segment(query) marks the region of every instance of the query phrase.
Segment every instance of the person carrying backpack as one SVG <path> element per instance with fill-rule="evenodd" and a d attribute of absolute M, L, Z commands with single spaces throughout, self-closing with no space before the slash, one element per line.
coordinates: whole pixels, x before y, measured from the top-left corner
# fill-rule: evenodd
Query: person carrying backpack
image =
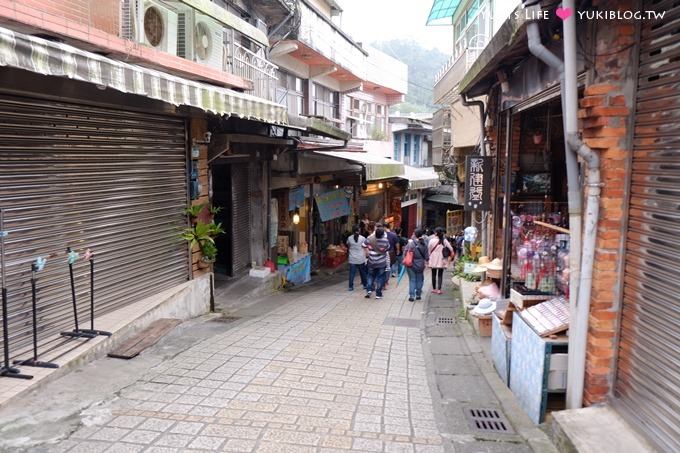
<path fill-rule="evenodd" d="M 454 252 L 450 243 L 444 236 L 444 231 L 441 227 L 435 228 L 435 234 L 429 241 L 428 247 L 429 257 L 428 265 L 432 270 L 432 293 L 437 294 L 442 294 L 441 288 L 442 288 L 444 270 L 447 266 L 454 256 Z"/>
<path fill-rule="evenodd" d="M 383 295 L 382 292 L 385 281 L 385 276 L 388 260 L 387 256 L 390 246 L 386 236 L 385 230 L 381 227 L 377 227 L 374 235 L 365 240 L 363 246 L 366 251 L 368 260 L 367 261 L 368 274 L 367 291 L 365 298 L 370 298 L 374 282 L 376 289 L 376 299 L 382 299 Z"/>
<path fill-rule="evenodd" d="M 421 229 L 417 229 L 414 233 L 415 239 L 410 239 L 404 249 L 404 263 L 409 279 L 409 301 L 421 300 L 422 293 L 422 289 L 424 282 L 424 271 L 429 258 L 428 246 L 423 237 L 424 233 Z"/>

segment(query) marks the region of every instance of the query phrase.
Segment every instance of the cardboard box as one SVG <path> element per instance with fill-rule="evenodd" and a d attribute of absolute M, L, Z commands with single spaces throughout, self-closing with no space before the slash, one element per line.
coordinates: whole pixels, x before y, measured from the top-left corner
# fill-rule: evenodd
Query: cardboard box
<path fill-rule="evenodd" d="M 277 253 L 281 255 L 283 255 L 287 253 L 289 245 L 289 237 L 285 235 L 280 235 L 282 236 L 277 236 Z"/>

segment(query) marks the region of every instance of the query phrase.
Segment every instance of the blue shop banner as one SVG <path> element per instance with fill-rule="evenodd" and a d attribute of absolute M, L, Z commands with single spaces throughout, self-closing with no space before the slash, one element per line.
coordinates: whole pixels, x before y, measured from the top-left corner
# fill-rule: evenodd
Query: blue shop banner
<path fill-rule="evenodd" d="M 325 222 L 326 221 L 340 217 L 350 215 L 350 202 L 347 193 L 343 188 L 317 195 L 315 197 L 321 220 Z"/>
<path fill-rule="evenodd" d="M 291 283 L 295 285 L 300 285 L 309 282 L 311 279 L 311 256 L 307 254 L 307 256 L 288 266 L 285 270 L 286 280 Z"/>
<path fill-rule="evenodd" d="M 288 211 L 294 211 L 299 208 L 304 206 L 305 196 L 305 186 L 299 186 L 289 190 L 288 205 Z"/>

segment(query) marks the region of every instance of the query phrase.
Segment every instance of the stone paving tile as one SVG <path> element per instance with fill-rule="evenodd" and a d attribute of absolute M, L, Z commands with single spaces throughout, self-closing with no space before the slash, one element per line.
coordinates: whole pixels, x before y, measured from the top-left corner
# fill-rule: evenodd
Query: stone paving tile
<path fill-rule="evenodd" d="M 143 451 L 230 451 L 293 452 L 372 451 L 422 453 L 441 451 L 442 440 L 436 429 L 419 329 L 381 325 L 387 316 L 400 317 L 414 309 L 406 302 L 405 287 L 389 289 L 383 302 L 366 301 L 361 295 L 342 292 L 344 284 L 301 296 L 280 309 L 259 318 L 253 318 L 196 345 L 150 370 L 140 381 L 123 392 L 113 417 L 104 427 L 82 428 L 64 443 L 91 453 L 109 448 L 147 449 Z"/>

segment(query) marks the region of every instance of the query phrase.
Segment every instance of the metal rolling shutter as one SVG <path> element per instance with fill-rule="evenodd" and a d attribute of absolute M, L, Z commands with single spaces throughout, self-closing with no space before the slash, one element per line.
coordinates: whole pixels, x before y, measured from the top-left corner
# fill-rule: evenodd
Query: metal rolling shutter
<path fill-rule="evenodd" d="M 680 351 L 680 281 L 677 276 L 680 259 L 680 82 L 680 49 L 675 32 L 680 25 L 680 7 L 671 2 L 656 4 L 648 1 L 644 10 L 666 11 L 665 18 L 659 21 L 642 21 L 642 27 L 630 205 L 629 214 L 619 358 L 615 393 L 625 412 L 662 451 L 680 451 Z"/>
<path fill-rule="evenodd" d="M 250 190 L 249 183 L 249 165 L 246 163 L 242 164 L 232 164 L 231 169 L 232 223 L 232 270 L 233 275 L 238 275 L 247 269 L 250 264 L 250 205 L 249 194 Z"/>
<path fill-rule="evenodd" d="M 55 334 L 73 328 L 71 300 L 65 252 L 67 245 L 81 252 L 87 246 L 96 253 L 96 316 L 112 311 L 185 281 L 189 278 L 188 247 L 178 236 L 178 229 L 186 223 L 183 212 L 187 199 L 186 174 L 185 125 L 183 119 L 18 97 L 0 96 L 0 205 L 5 211 L 5 229 L 11 233 L 6 239 L 6 263 L 9 300 L 9 331 L 11 354 L 15 357 L 25 353 L 31 344 L 30 303 L 30 264 L 38 256 L 45 257 L 56 251 L 59 255 L 48 260 L 45 270 L 39 273 L 38 298 L 41 351 L 48 352 L 51 345 L 43 344 L 51 336 L 54 343 L 63 341 Z M 75 267 L 80 320 L 83 325 L 89 324 L 89 265 L 81 259 Z"/>

